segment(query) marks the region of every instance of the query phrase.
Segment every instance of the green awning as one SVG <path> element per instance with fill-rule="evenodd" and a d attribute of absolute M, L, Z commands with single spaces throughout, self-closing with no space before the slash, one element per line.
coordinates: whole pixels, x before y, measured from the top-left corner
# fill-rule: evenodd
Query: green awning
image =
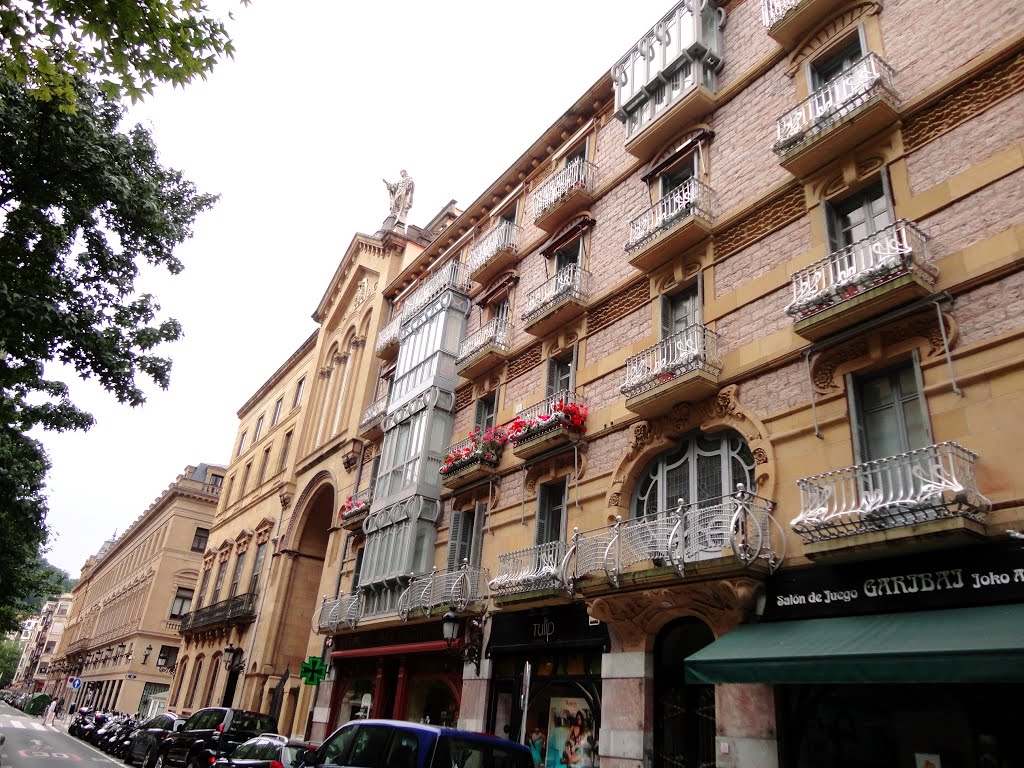
<path fill-rule="evenodd" d="M 685 660 L 687 683 L 789 683 L 980 682 L 1024 682 L 1024 604 L 966 608 L 742 625 Z"/>

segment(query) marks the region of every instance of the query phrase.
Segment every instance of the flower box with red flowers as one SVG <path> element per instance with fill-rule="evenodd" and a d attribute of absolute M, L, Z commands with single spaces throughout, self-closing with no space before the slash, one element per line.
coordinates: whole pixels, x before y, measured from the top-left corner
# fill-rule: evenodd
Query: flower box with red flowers
<path fill-rule="evenodd" d="M 485 430 L 475 429 L 466 439 L 452 446 L 439 471 L 442 477 L 442 483 L 449 487 L 462 484 L 493 472 L 500 462 L 504 446 L 507 441 L 507 434 L 502 427 L 492 427 Z"/>
<path fill-rule="evenodd" d="M 372 503 L 372 494 L 363 494 L 357 498 L 354 496 L 349 496 L 344 503 L 340 512 L 340 518 L 347 519 L 360 515 L 368 511 Z"/>
<path fill-rule="evenodd" d="M 576 402 L 569 402 L 560 399 L 554 402 L 550 412 L 538 414 L 528 419 L 517 417 L 509 427 L 508 438 L 513 443 L 513 453 L 520 458 L 527 458 L 555 447 L 559 444 L 577 439 L 586 432 L 587 406 Z"/>

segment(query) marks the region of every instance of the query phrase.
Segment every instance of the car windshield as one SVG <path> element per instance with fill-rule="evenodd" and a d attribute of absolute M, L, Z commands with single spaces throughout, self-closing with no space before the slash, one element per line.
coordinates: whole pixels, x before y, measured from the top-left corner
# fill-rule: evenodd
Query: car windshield
<path fill-rule="evenodd" d="M 477 740 L 443 735 L 438 742 L 433 765 L 450 766 L 454 768 L 533 768 L 529 754 L 515 749 L 481 739 Z"/>
<path fill-rule="evenodd" d="M 267 716 L 246 712 L 236 711 L 231 722 L 231 730 L 256 733 L 273 732 L 276 730 L 276 724 L 273 720 Z"/>

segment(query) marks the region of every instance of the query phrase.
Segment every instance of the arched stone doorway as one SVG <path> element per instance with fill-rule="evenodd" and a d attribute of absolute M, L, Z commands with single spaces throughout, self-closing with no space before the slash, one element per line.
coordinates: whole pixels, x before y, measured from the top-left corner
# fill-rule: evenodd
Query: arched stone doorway
<path fill-rule="evenodd" d="M 654 751 L 652 765 L 656 768 L 674 768 L 678 766 L 715 766 L 715 686 L 704 684 L 687 684 L 685 680 L 684 659 L 714 641 L 714 634 L 707 624 L 695 617 L 683 617 L 669 623 L 658 633 L 654 648 Z"/>

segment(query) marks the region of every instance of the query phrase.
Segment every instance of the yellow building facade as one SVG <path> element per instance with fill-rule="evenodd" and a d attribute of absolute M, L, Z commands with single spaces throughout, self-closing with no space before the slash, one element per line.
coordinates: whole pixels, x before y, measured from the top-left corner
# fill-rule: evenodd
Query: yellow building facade
<path fill-rule="evenodd" d="M 223 466 L 203 464 L 187 467 L 121 535 L 111 539 L 83 566 L 61 639 L 49 668 L 48 689 L 54 697 L 76 705 L 147 716 L 166 708 L 166 696 L 171 680 L 169 673 L 181 647 L 180 619 L 190 611 L 196 582 L 225 475 Z"/>
<path fill-rule="evenodd" d="M 241 443 L 288 382 L 306 378 L 307 403 L 294 418 L 295 452 L 263 507 L 222 498 L 206 564 L 215 584 L 234 571 L 239 542 L 269 540 L 268 584 L 245 624 L 222 622 L 185 632 L 191 665 L 177 677 L 191 707 L 219 699 L 207 671 L 230 641 L 243 694 L 222 699 L 278 715 L 282 732 L 318 739 L 354 717 L 385 717 L 450 724 L 526 741 L 542 766 L 600 761 L 605 768 L 686 765 L 740 766 L 877 764 L 1010 761 L 1012 699 L 1020 692 L 1023 562 L 1013 536 L 1024 520 L 1011 446 L 1022 424 L 1024 173 L 1024 12 L 987 0 L 972 4 L 970 23 L 951 24 L 944 8 L 912 0 L 864 3 L 811 0 L 738 0 L 674 5 L 538 138 L 464 211 L 447 210 L 422 229 L 395 224 L 372 237 L 356 235 L 315 314 L 318 333 L 241 412 L 240 441 L 228 476 L 245 475 L 261 449 Z M 295 677 L 309 655 L 327 662 L 327 678 L 314 687 Z M 939 733 L 922 725 L 921 712 L 952 725 Z"/>

